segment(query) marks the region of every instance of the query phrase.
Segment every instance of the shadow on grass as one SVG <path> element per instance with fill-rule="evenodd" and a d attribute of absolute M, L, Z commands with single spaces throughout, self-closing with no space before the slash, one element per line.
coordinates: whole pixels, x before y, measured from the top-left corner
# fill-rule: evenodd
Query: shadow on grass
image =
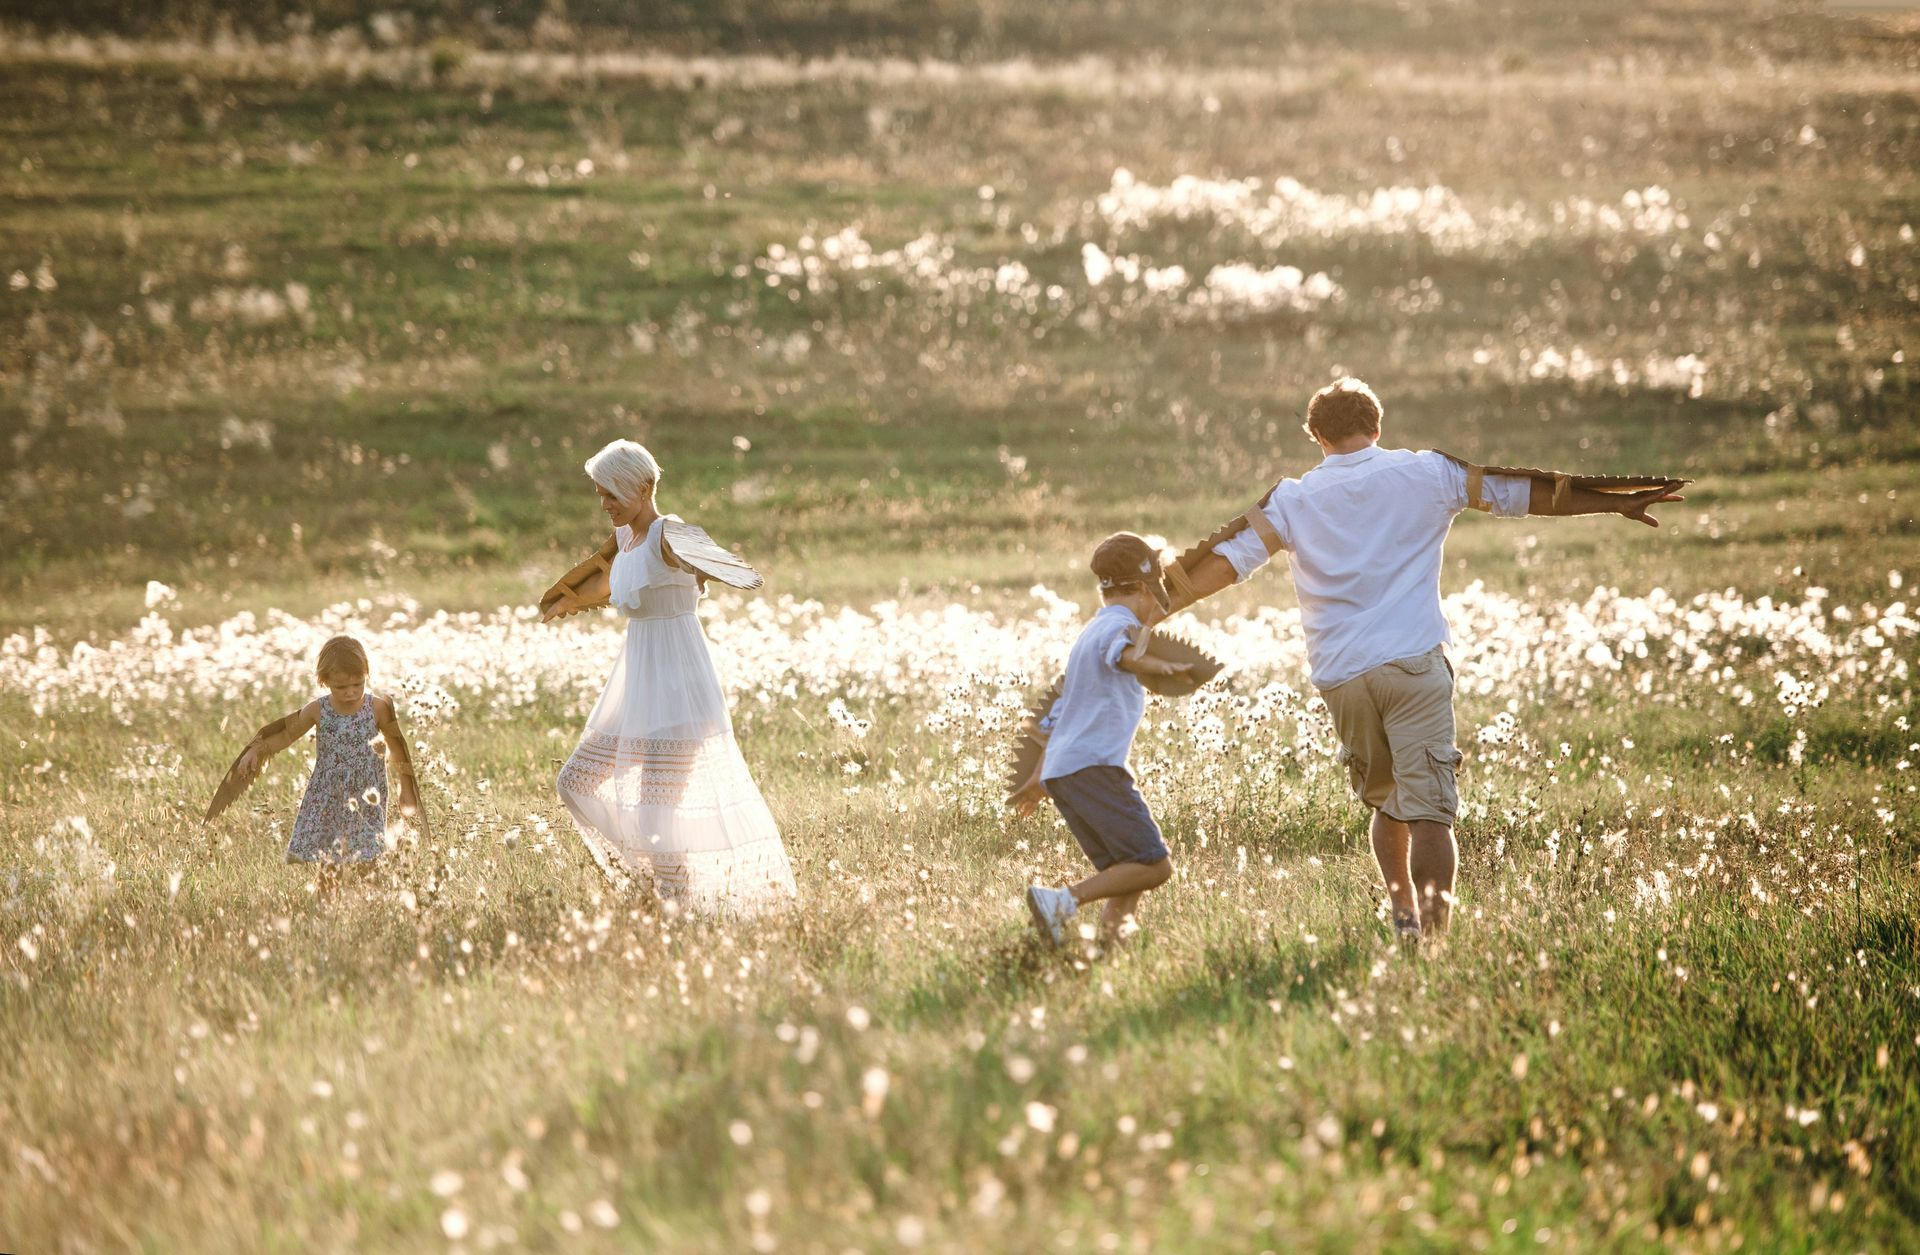
<path fill-rule="evenodd" d="M 1148 932 L 1132 942 L 1134 963 L 1117 969 L 1114 957 L 1074 947 L 1055 953 L 1026 932 L 1004 934 L 977 951 L 952 954 L 889 1008 L 893 1023 L 951 1030 L 979 1020 L 982 1010 L 1016 1004 L 1062 981 L 1092 984 L 1119 970 L 1137 977 L 1133 996 L 1113 1001 L 1110 1011 L 1096 1009 L 1085 1042 L 1092 1048 L 1163 1039 L 1216 1027 L 1248 1027 L 1273 1017 L 1273 1002 L 1294 1008 L 1324 1004 L 1335 989 L 1356 986 L 1379 951 L 1379 941 L 1368 930 L 1356 928 L 1315 943 L 1271 933 L 1209 938 L 1189 961 L 1168 953 L 1172 944 Z"/>

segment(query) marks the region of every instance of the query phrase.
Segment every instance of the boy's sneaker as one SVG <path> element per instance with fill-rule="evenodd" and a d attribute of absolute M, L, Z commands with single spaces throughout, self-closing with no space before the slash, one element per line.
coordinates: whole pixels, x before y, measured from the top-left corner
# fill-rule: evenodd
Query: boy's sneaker
<path fill-rule="evenodd" d="M 1026 890 L 1026 899 L 1035 927 L 1049 944 L 1058 947 L 1065 939 L 1063 923 L 1077 912 L 1077 903 L 1068 889 L 1034 885 Z"/>

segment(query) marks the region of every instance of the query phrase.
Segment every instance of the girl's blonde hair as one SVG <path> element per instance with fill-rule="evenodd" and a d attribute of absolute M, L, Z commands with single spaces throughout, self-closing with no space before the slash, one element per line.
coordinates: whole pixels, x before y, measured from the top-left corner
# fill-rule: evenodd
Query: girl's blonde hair
<path fill-rule="evenodd" d="M 346 635 L 336 635 L 325 642 L 320 649 L 316 664 L 316 676 L 323 684 L 330 677 L 357 677 L 364 680 L 370 673 L 369 658 L 363 646 L 355 639 Z"/>
<path fill-rule="evenodd" d="M 662 472 L 656 459 L 645 447 L 636 442 L 622 439 L 610 442 L 585 462 L 585 470 L 595 483 L 605 489 L 623 504 L 630 504 L 659 483 Z"/>

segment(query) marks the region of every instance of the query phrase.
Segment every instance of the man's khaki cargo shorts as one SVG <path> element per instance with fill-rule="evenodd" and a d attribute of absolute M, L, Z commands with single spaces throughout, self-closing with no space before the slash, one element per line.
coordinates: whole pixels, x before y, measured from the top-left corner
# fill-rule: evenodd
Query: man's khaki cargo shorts
<path fill-rule="evenodd" d="M 1455 745 L 1455 726 L 1452 707 L 1453 671 L 1441 645 L 1426 653 L 1386 663 L 1323 692 L 1355 794 L 1368 806 L 1404 823 L 1423 820 L 1453 825 L 1458 807 L 1456 772 L 1464 757 Z"/>

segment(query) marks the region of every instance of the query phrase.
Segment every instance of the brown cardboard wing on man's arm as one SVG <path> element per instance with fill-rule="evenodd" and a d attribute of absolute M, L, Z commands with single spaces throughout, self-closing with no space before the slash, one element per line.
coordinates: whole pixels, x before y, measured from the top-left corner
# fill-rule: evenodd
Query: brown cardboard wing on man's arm
<path fill-rule="evenodd" d="M 1251 509 L 1222 525 L 1198 544 L 1180 553 L 1166 565 L 1164 578 L 1175 612 L 1199 600 L 1191 582 L 1191 574 L 1221 545 L 1257 523 L 1263 530 L 1263 541 L 1273 529 L 1262 514 L 1278 484 L 1265 493 Z M 1277 538 L 1269 544 L 1270 553 L 1277 545 Z"/>
<path fill-rule="evenodd" d="M 1525 477 L 1552 485 L 1556 507 L 1565 503 L 1573 487 L 1609 494 L 1629 495 L 1661 489 L 1671 492 L 1693 482 L 1689 479 L 1665 475 L 1586 475 L 1535 468 L 1476 464 L 1445 451 L 1432 450 L 1466 470 L 1468 507 L 1489 512 L 1493 505 L 1482 489 L 1487 475 Z M 1270 556 L 1278 552 L 1281 542 L 1263 513 L 1277 485 L 1244 514 L 1225 523 L 1198 544 L 1176 556 L 1165 568 L 1165 581 L 1176 611 L 1198 600 L 1191 578 L 1202 562 L 1222 544 L 1250 528 L 1258 532 Z"/>
<path fill-rule="evenodd" d="M 1672 492 L 1691 483 L 1691 479 L 1662 475 L 1587 475 L 1517 466 L 1479 465 L 1444 450 L 1431 450 L 1466 470 L 1468 507 L 1482 511 L 1491 511 L 1492 503 L 1483 490 L 1484 476 L 1522 477 L 1552 485 L 1555 507 L 1566 503 L 1572 489 L 1577 488 L 1612 495 L 1632 495 L 1658 489 Z"/>

